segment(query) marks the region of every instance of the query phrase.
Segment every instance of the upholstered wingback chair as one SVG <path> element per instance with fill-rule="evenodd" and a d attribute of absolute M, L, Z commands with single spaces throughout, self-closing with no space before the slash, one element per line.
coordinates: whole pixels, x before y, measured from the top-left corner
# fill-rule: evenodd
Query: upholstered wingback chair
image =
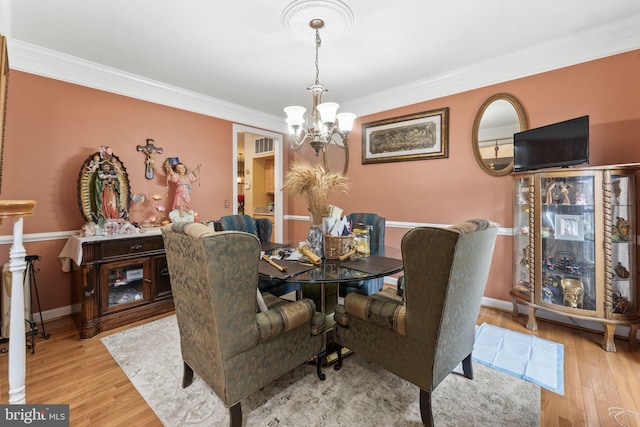
<path fill-rule="evenodd" d="M 262 244 L 270 241 L 273 227 L 271 220 L 267 218 L 254 218 L 248 215 L 229 215 L 221 217 L 218 221 L 214 222 L 215 230 L 226 231 L 234 230 L 237 231 L 243 231 L 257 236 Z M 281 281 L 274 281 L 267 279 L 261 279 L 259 285 L 261 292 L 268 292 L 277 296 L 282 296 L 300 289 L 299 284 L 293 283 L 285 283 Z"/>
<path fill-rule="evenodd" d="M 243 232 L 215 232 L 209 227 L 198 223 L 180 222 L 164 226 L 162 231 L 180 335 L 180 343 L 184 367 L 183 388 L 192 384 L 194 371 L 230 409 L 231 426 L 242 426 L 242 413 L 240 401 L 284 374 L 317 356 L 318 377 L 324 379 L 320 369 L 323 357 L 325 316 L 315 311 L 315 306 L 311 300 L 286 301 L 271 295 L 258 292 L 258 265 L 260 257 L 260 242 L 256 236 Z"/>
<path fill-rule="evenodd" d="M 474 343 L 476 323 L 492 258 L 498 226 L 485 220 L 471 220 L 446 229 L 422 227 L 411 230 L 403 237 L 401 245 L 404 268 L 404 295 L 400 296 L 393 290 L 387 289 L 369 297 L 354 293 L 347 295 L 343 305 L 336 306 L 335 317 L 336 322 L 335 343 L 350 349 L 420 388 L 420 407 L 422 420 L 425 425 L 432 426 L 431 392 L 461 361 L 465 377 L 473 379 L 471 356 Z M 342 362 L 341 357 L 334 369 L 340 369 Z"/>

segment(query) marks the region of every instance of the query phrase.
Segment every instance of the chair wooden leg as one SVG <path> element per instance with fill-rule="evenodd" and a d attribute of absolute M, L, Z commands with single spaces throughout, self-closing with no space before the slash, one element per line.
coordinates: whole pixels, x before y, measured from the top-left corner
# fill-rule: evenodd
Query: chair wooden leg
<path fill-rule="evenodd" d="M 463 372 L 465 377 L 472 380 L 474 375 L 473 376 L 472 360 L 472 356 L 470 353 L 462 362 Z"/>
<path fill-rule="evenodd" d="M 334 366 L 334 370 L 337 371 L 341 369 L 343 360 L 342 351 L 342 346 L 336 344 L 335 347 L 336 347 L 337 355 L 338 358 L 336 363 Z"/>
<path fill-rule="evenodd" d="M 433 426 L 433 420 L 431 400 L 431 393 L 420 389 L 420 410 L 422 422 L 424 426 L 431 427 Z"/>
<path fill-rule="evenodd" d="M 230 427 L 242 427 L 242 412 L 241 403 L 239 402 L 229 408 L 230 420 Z"/>
<path fill-rule="evenodd" d="M 324 381 L 326 377 L 326 376 L 322 371 L 322 365 L 325 361 L 326 357 L 326 351 L 323 351 L 317 355 L 316 358 L 316 369 L 318 378 L 322 381 Z"/>
<path fill-rule="evenodd" d="M 182 388 L 186 388 L 191 385 L 193 381 L 193 377 L 194 373 L 191 367 L 185 362 L 183 362 L 183 373 Z"/>

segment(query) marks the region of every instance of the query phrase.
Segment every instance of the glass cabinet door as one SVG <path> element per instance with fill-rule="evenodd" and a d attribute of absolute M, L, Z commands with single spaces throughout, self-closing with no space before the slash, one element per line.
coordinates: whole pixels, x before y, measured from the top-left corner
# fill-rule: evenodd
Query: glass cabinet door
<path fill-rule="evenodd" d="M 537 297 L 541 305 L 551 305 L 555 308 L 563 310 L 575 310 L 593 312 L 583 314 L 594 315 L 597 308 L 596 275 L 596 250 L 594 242 L 596 238 L 595 185 L 595 176 L 572 175 L 570 176 L 553 176 L 540 178 L 540 187 L 541 207 L 537 225 L 540 241 L 540 254 L 536 254 L 541 274 L 540 288 Z"/>
<path fill-rule="evenodd" d="M 514 201 L 514 266 L 514 290 L 523 297 L 531 301 L 531 282 L 529 269 L 530 267 L 530 217 L 529 180 L 528 175 L 515 180 L 514 185 L 514 190 L 515 194 Z"/>
<path fill-rule="evenodd" d="M 612 186 L 611 203 L 611 258 L 612 262 L 610 275 L 611 279 L 611 310 L 613 314 L 626 315 L 635 315 L 637 307 L 636 284 L 633 269 L 635 258 L 635 247 L 634 236 L 636 235 L 635 224 L 633 217 L 635 210 L 634 201 L 636 192 L 634 182 L 631 177 L 623 175 L 613 175 L 611 181 Z"/>
<path fill-rule="evenodd" d="M 104 313 L 118 310 L 122 308 L 149 302 L 149 280 L 144 278 L 149 277 L 149 261 L 145 259 L 109 263 L 101 266 L 101 292 L 103 292 L 102 305 L 102 312 Z"/>

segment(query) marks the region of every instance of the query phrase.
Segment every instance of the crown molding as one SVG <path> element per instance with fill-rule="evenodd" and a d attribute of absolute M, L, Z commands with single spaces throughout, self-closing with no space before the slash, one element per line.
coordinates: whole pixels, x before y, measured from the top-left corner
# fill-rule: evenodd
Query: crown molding
<path fill-rule="evenodd" d="M 173 86 L 55 51 L 14 39 L 8 39 L 10 68 L 12 69 L 88 87 L 159 104 L 235 122 L 247 124 L 280 133 L 287 133 L 285 121 L 279 117 Z"/>
<path fill-rule="evenodd" d="M 367 115 L 455 94 L 582 63 L 634 50 L 640 48 L 640 14 L 610 24 L 598 27 L 549 42 L 487 60 L 443 74 L 396 87 L 364 97 L 341 103 L 341 108 L 345 111 L 351 111 L 360 116 Z"/>
<path fill-rule="evenodd" d="M 634 50 L 640 48 L 640 14 L 613 23 L 481 62 L 446 73 L 400 86 L 342 103 L 343 110 L 355 112 L 359 117 L 487 86 Z M 8 37 L 10 64 L 12 69 L 139 99 L 286 134 L 288 130 L 283 118 L 183 89 L 17 40 Z M 6 9 L 6 0 L 0 0 L 0 5 Z"/>

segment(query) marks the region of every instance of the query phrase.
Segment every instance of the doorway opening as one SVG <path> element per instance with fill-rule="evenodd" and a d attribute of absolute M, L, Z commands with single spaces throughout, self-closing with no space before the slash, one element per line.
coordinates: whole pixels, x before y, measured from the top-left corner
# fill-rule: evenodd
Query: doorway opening
<path fill-rule="evenodd" d="M 281 190 L 283 179 L 283 150 L 282 135 L 260 129 L 234 124 L 233 129 L 233 167 L 232 171 L 233 187 L 233 214 L 242 213 L 258 218 L 265 217 L 271 219 L 273 223 L 273 230 L 272 239 L 279 242 L 283 242 L 283 198 Z"/>

